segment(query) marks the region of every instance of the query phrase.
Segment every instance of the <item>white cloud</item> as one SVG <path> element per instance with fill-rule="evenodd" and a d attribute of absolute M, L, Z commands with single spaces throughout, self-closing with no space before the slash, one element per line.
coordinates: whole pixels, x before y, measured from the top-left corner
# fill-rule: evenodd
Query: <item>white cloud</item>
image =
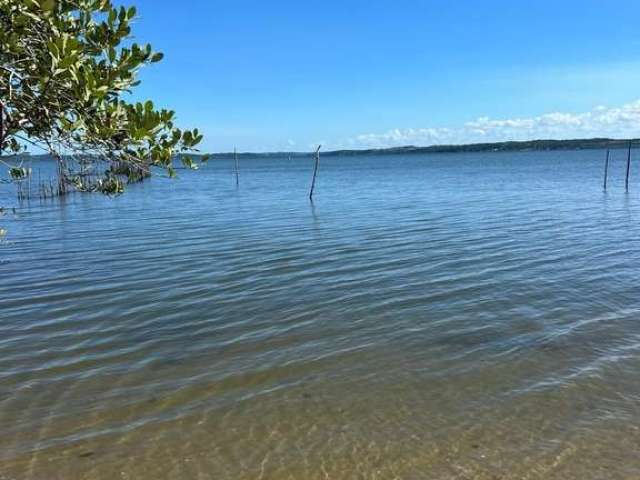
<path fill-rule="evenodd" d="M 409 145 L 424 146 L 439 144 L 452 144 L 517 140 L 586 138 L 597 137 L 627 138 L 640 136 L 640 100 L 618 107 L 597 106 L 592 111 L 581 113 L 569 113 L 555 112 L 529 118 L 495 119 L 483 117 L 468 122 L 458 128 L 421 128 L 393 129 L 383 133 L 375 133 L 363 134 L 349 139 L 344 143 L 347 148 L 380 148 Z"/>

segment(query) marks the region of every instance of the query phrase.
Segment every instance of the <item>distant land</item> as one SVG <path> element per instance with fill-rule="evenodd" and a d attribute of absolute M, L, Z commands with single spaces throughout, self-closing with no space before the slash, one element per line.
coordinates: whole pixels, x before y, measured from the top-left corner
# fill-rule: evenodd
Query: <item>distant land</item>
<path fill-rule="evenodd" d="M 591 139 L 547 140 L 512 141 L 489 143 L 480 143 L 456 145 L 436 145 L 423 147 L 415 146 L 408 146 L 373 149 L 362 149 L 321 151 L 322 157 L 333 156 L 351 156 L 384 155 L 443 153 L 488 152 L 515 152 L 538 151 L 569 150 L 616 149 L 627 148 L 630 142 L 636 146 L 640 146 L 640 139 L 623 139 L 593 138 Z M 314 154 L 309 152 L 267 152 L 263 153 L 245 152 L 238 152 L 239 157 L 247 158 L 292 157 L 290 158 L 308 157 Z M 233 157 L 233 152 L 212 153 L 212 159 Z M 45 157 L 48 155 L 31 155 L 31 158 Z M 199 155 L 191 155 L 197 158 Z"/>
<path fill-rule="evenodd" d="M 616 149 L 627 148 L 630 143 L 640 146 L 640 139 L 623 139 L 593 138 L 591 139 L 547 140 L 513 141 L 486 143 L 479 143 L 455 145 L 435 145 L 423 147 L 417 146 L 407 146 L 373 149 L 350 149 L 327 151 L 322 151 L 322 156 L 352 156 L 375 155 L 411 154 L 442 153 L 485 152 L 515 152 L 538 151 L 570 150 Z M 299 157 L 307 157 L 313 154 L 308 152 L 280 152 L 258 153 L 242 152 L 237 155 L 244 157 L 280 157 L 284 156 Z M 213 157 L 232 157 L 234 153 L 216 153 Z"/>

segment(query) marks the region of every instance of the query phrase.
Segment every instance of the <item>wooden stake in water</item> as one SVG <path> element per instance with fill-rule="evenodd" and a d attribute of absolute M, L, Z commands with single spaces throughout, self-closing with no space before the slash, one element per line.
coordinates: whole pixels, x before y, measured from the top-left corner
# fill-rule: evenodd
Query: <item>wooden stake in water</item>
<path fill-rule="evenodd" d="M 238 157 L 236 148 L 234 148 L 234 156 L 235 166 L 236 186 L 240 185 L 239 184 L 239 168 Z"/>
<path fill-rule="evenodd" d="M 608 171 L 610 155 L 610 151 L 608 148 L 606 152 L 606 157 L 604 171 L 604 189 L 606 192 L 607 188 Z"/>
<path fill-rule="evenodd" d="M 315 185 L 320 159 L 320 154 L 319 154 L 321 147 L 321 145 L 319 145 L 316 151 L 315 158 L 315 165 L 313 174 L 311 187 L 309 197 L 310 201 L 314 200 L 313 199 L 313 196 Z"/>
<path fill-rule="evenodd" d="M 4 140 L 4 118 L 3 120 L 4 107 L 3 102 L 0 101 L 0 156 L 2 152 L 2 143 Z"/>
<path fill-rule="evenodd" d="M 629 143 L 627 160 L 627 164 L 625 182 L 625 191 L 628 192 L 629 190 L 629 179 L 630 175 L 631 157 L 631 149 L 632 145 L 630 141 Z"/>

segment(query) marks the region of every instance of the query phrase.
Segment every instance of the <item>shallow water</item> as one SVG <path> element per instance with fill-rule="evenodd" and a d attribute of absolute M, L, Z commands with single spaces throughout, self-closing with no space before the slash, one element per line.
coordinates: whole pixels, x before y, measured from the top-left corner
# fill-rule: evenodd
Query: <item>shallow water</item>
<path fill-rule="evenodd" d="M 311 159 L 242 159 L 240 185 L 236 188 L 229 160 L 215 160 L 198 173 L 184 172 L 178 182 L 155 178 L 114 199 L 92 195 L 69 196 L 62 201 L 32 202 L 0 218 L 9 233 L 0 246 L 0 479 L 76 480 L 81 479 L 632 479 L 640 478 L 640 185 L 633 181 L 630 195 L 623 192 L 624 152 L 614 151 L 609 192 L 601 191 L 603 151 L 334 158 L 322 159 L 314 205 L 306 197 L 312 169 Z M 5 185 L 0 192 L 0 206 L 16 204 Z"/>

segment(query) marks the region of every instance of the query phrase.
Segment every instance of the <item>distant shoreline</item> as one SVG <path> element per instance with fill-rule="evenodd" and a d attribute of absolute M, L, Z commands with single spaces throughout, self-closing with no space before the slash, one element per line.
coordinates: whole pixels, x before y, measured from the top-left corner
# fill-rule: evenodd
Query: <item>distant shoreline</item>
<path fill-rule="evenodd" d="M 327 151 L 322 152 L 322 156 L 351 156 L 413 154 L 435 153 L 500 152 L 550 151 L 561 150 L 582 150 L 607 149 L 620 149 L 628 147 L 629 141 L 640 146 L 640 139 L 625 139 L 593 138 L 591 139 L 548 140 L 514 141 L 452 145 L 435 145 L 423 147 L 408 145 L 408 146 L 372 149 L 347 149 Z M 307 157 L 313 154 L 309 152 L 267 152 L 263 153 L 241 152 L 238 156 L 259 158 L 264 157 Z M 213 153 L 214 157 L 223 158 L 232 157 L 234 153 Z"/>
<path fill-rule="evenodd" d="M 454 145 L 435 145 L 423 147 L 409 145 L 398 147 L 371 149 L 346 149 L 321 152 L 323 157 L 340 156 L 396 155 L 454 153 L 477 153 L 510 152 L 578 150 L 617 149 L 628 148 L 629 142 L 640 146 L 640 139 L 623 139 L 594 138 L 590 139 L 548 140 L 513 141 L 486 143 L 477 143 Z M 273 158 L 278 157 L 305 158 L 313 155 L 313 152 L 238 152 L 238 157 L 249 158 Z M 211 154 L 213 161 L 217 158 L 233 158 L 234 152 L 221 152 Z M 48 157 L 47 153 L 42 155 L 27 155 L 23 157 L 34 159 Z M 190 155 L 197 158 L 201 155 Z"/>

